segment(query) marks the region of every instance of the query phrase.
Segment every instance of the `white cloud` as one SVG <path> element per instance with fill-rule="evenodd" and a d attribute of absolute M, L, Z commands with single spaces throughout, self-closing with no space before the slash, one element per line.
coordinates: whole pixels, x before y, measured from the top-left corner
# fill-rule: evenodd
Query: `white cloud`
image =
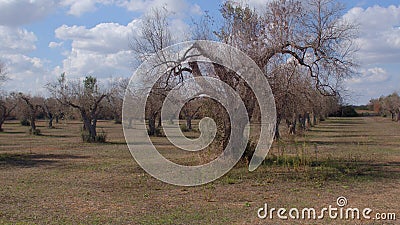
<path fill-rule="evenodd" d="M 120 7 L 124 7 L 130 11 L 141 12 L 148 12 L 152 9 L 158 7 L 165 7 L 168 11 L 176 14 L 177 16 L 184 17 L 188 15 L 188 10 L 192 12 L 193 13 L 197 13 L 201 11 L 201 8 L 197 4 L 191 5 L 188 4 L 186 0 L 122 0 L 117 3 Z"/>
<path fill-rule="evenodd" d="M 69 9 L 68 14 L 76 16 L 80 16 L 88 12 L 93 12 L 97 9 L 97 5 L 100 4 L 105 5 L 110 4 L 114 2 L 113 0 L 62 0 L 60 4 L 63 6 L 69 7 Z"/>
<path fill-rule="evenodd" d="M 198 4 L 194 4 L 191 8 L 191 14 L 197 15 L 201 15 L 203 14 L 203 10 L 201 8 Z"/>
<path fill-rule="evenodd" d="M 382 95 L 386 95 L 394 91 L 398 91 L 398 85 L 395 85 L 399 82 L 397 77 L 393 70 L 387 70 L 383 68 L 379 67 L 375 67 L 367 69 L 361 69 L 360 76 L 352 78 L 345 81 L 345 85 L 351 94 L 351 99 L 348 99 L 350 104 L 367 104 L 370 99 L 378 97 Z"/>
<path fill-rule="evenodd" d="M 8 73 L 10 80 L 4 84 L 6 90 L 19 92 L 32 93 L 38 94 L 41 93 L 45 93 L 44 85 L 47 83 L 47 79 L 50 73 L 47 70 L 45 65 L 47 62 L 39 58 L 35 57 L 31 57 L 21 54 L 9 54 L 2 57 L 2 60 L 6 63 L 7 67 Z"/>
<path fill-rule="evenodd" d="M 25 29 L 11 27 L 1 26 L 0 24 L 0 51 L 3 55 L 9 53 L 23 53 L 31 51 L 36 49 L 35 43 L 37 39 L 36 35 L 32 32 L 30 32 Z"/>
<path fill-rule="evenodd" d="M 54 73 L 58 74 L 64 72 L 73 77 L 79 77 L 91 74 L 100 78 L 105 78 L 113 76 L 130 76 L 133 70 L 132 65 L 134 58 L 132 55 L 129 44 L 129 37 L 134 34 L 134 30 L 138 28 L 140 20 L 134 20 L 125 26 L 115 23 L 101 23 L 92 28 L 87 28 L 83 26 L 70 26 L 64 25 L 56 29 L 55 34 L 58 39 L 72 41 L 71 47 L 71 51 L 65 54 L 66 58 L 63 62 L 63 66 L 55 68 Z"/>
<path fill-rule="evenodd" d="M 385 69 L 377 67 L 373 68 L 367 69 L 362 69 L 361 71 L 361 75 L 357 77 L 352 78 L 348 80 L 347 79 L 347 83 L 350 85 L 355 84 L 377 83 L 379 83 L 383 82 L 388 81 L 390 77 Z"/>
<path fill-rule="evenodd" d="M 65 43 L 61 42 L 50 42 L 48 46 L 50 48 L 56 48 L 60 47 Z"/>
<path fill-rule="evenodd" d="M 79 50 L 85 50 L 93 52 L 106 53 L 117 53 L 117 52 L 129 49 L 129 37 L 133 34 L 133 30 L 137 28 L 139 24 L 139 20 L 134 20 L 126 26 L 115 23 L 103 23 L 99 24 L 94 27 L 89 29 L 83 26 L 70 26 L 64 25 L 56 29 L 55 32 L 57 38 L 63 40 L 72 40 L 72 48 Z"/>
<path fill-rule="evenodd" d="M 360 27 L 360 36 L 356 41 L 360 48 L 358 56 L 361 60 L 361 62 L 366 64 L 383 63 L 397 63 L 400 56 L 400 29 L 397 28 L 400 24 L 400 6 L 392 6 L 387 7 L 375 6 L 365 9 L 357 7 L 350 10 L 344 17 L 346 20 L 359 23 Z"/>
<path fill-rule="evenodd" d="M 42 88 L 45 83 L 44 79 L 47 73 L 45 66 L 47 62 L 39 58 L 27 56 L 33 51 L 36 50 L 36 44 L 37 38 L 34 33 L 21 28 L 13 27 L 0 26 L 0 60 L 5 63 L 10 80 L 4 84 L 5 89 L 10 91 L 37 92 Z"/>
<path fill-rule="evenodd" d="M 56 9 L 56 5 L 55 1 L 51 0 L 0 0 L 0 25 L 13 26 L 17 26 L 26 24 L 34 22 L 44 18 Z"/>

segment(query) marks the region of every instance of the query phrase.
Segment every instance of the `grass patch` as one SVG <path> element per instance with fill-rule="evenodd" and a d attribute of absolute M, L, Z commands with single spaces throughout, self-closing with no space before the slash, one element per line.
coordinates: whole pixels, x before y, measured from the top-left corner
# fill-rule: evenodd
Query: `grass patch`
<path fill-rule="evenodd" d="M 26 133 L 26 127 L 22 127 L 18 121 L 8 121 L 4 126 L 5 132 L 0 134 L 0 224 L 264 224 L 257 217 L 257 209 L 267 203 L 272 207 L 298 206 L 317 207 L 335 203 L 338 196 L 348 197 L 351 206 L 370 207 L 383 212 L 399 212 L 398 207 L 400 200 L 400 125 L 384 118 L 367 117 L 369 118 L 351 118 L 329 119 L 301 136 L 293 137 L 284 137 L 279 143 L 275 143 L 263 165 L 253 172 L 249 172 L 245 162 L 241 162 L 223 177 L 209 184 L 197 187 L 179 187 L 163 183 L 150 176 L 135 162 L 126 146 L 121 126 L 111 121 L 99 121 L 98 127 L 107 133 L 107 144 L 96 144 L 82 143 L 79 131 L 81 124 L 78 120 L 55 124 L 56 129 L 47 129 L 45 121 L 38 121 L 38 127 L 41 127 L 42 136 L 31 136 Z M 154 141 L 163 155 L 175 163 L 197 164 L 197 159 L 190 154 L 178 151 L 164 137 L 154 137 Z M 272 224 L 284 224 L 288 221 L 272 220 Z M 320 221 L 325 224 L 336 224 L 338 221 Z"/>

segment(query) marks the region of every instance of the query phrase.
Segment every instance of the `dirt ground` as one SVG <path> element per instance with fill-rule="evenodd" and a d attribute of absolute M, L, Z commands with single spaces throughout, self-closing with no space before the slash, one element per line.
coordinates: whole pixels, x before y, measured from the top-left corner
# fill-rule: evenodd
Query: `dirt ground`
<path fill-rule="evenodd" d="M 27 132 L 28 128 L 20 126 L 17 120 L 8 122 L 4 125 L 5 132 L 0 134 L 0 224 L 400 224 L 400 125 L 385 118 L 375 117 L 363 118 L 331 118 L 302 135 L 295 138 L 287 138 L 275 144 L 264 164 L 254 172 L 249 172 L 244 162 L 239 164 L 225 176 L 212 183 L 197 187 L 179 187 L 166 184 L 153 178 L 140 168 L 131 155 L 125 143 L 121 126 L 107 121 L 101 121 L 98 126 L 107 133 L 108 144 L 83 144 L 80 138 L 80 124 L 77 120 L 56 124 L 56 129 L 47 129 L 44 121 L 39 121 L 40 136 L 30 136 Z M 346 197 L 348 202 L 346 207 L 369 208 L 373 210 L 370 217 L 375 218 L 378 213 L 396 213 L 397 220 L 345 220 L 325 218 L 321 220 L 306 219 L 302 220 L 273 218 L 259 219 L 256 212 L 266 203 L 272 208 L 302 209 L 312 207 L 318 210 L 329 206 L 338 207 L 336 200 L 341 196 Z M 165 138 L 154 138 L 162 155 L 177 161 L 191 161 L 192 155 L 183 155 L 170 146 Z"/>

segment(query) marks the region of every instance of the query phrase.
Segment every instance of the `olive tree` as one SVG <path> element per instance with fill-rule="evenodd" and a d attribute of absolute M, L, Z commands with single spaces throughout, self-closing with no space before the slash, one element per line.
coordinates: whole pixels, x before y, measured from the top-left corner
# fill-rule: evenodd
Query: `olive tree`
<path fill-rule="evenodd" d="M 14 93 L 10 93 L 12 94 L 0 94 L 0 132 L 4 131 L 3 130 L 2 125 L 3 127 L 4 122 L 10 117 L 12 113 L 16 108 L 18 104 L 18 99 L 16 94 Z"/>
<path fill-rule="evenodd" d="M 30 126 L 29 132 L 34 135 L 39 135 L 41 131 L 37 129 L 36 124 L 36 118 L 38 115 L 42 110 L 44 99 L 40 97 L 32 97 L 32 96 L 21 93 L 19 93 L 19 96 L 22 102 L 24 102 L 26 106 L 25 110 L 21 110 L 26 113 L 24 113 L 24 117 L 29 120 Z"/>
<path fill-rule="evenodd" d="M 2 126 L 6 120 L 11 114 L 13 112 L 17 105 L 16 96 L 15 94 L 8 94 L 4 91 L 1 90 L 1 84 L 7 80 L 7 76 L 6 67 L 4 63 L 0 61 L 0 132 L 4 131 L 3 130 Z"/>
<path fill-rule="evenodd" d="M 109 90 L 100 87 L 96 77 L 88 76 L 83 80 L 67 80 L 64 72 L 56 83 L 48 84 L 47 87 L 51 94 L 62 104 L 76 109 L 79 113 L 83 122 L 83 132 L 82 137 L 85 142 L 95 142 L 104 141 L 99 138 L 96 131 L 98 117 L 101 110 L 101 102 L 105 100 L 110 94 Z"/>

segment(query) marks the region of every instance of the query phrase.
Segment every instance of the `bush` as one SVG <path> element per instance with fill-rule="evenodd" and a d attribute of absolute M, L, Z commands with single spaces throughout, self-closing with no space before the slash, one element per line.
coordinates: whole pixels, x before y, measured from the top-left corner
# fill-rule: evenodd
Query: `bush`
<path fill-rule="evenodd" d="M 32 130 L 32 128 L 29 129 L 29 134 L 34 135 L 40 135 L 41 133 L 42 132 L 38 129 Z"/>
<path fill-rule="evenodd" d="M 21 120 L 20 123 L 22 126 L 30 126 L 30 124 L 29 120 L 28 120 L 25 118 Z"/>
<path fill-rule="evenodd" d="M 155 127 L 155 132 L 153 136 L 158 137 L 164 137 L 165 135 L 163 132 L 163 131 L 162 127 L 157 127 L 156 129 Z M 150 135 L 150 131 L 148 128 L 148 135 Z"/>
<path fill-rule="evenodd" d="M 360 116 L 356 111 L 354 106 L 343 106 L 336 112 L 331 114 L 330 116 L 337 117 L 358 117 Z"/>
<path fill-rule="evenodd" d="M 105 143 L 106 141 L 107 135 L 105 131 L 103 129 L 100 133 L 99 132 L 95 138 L 95 142 L 98 143 Z"/>
<path fill-rule="evenodd" d="M 81 131 L 81 137 L 83 142 L 92 143 L 105 143 L 106 141 L 107 135 L 105 131 L 103 129 L 102 131 L 97 133 L 94 140 L 90 136 L 88 131 Z"/>
<path fill-rule="evenodd" d="M 188 132 L 191 131 L 187 128 L 186 124 L 181 124 L 180 127 L 181 131 L 184 132 Z"/>

